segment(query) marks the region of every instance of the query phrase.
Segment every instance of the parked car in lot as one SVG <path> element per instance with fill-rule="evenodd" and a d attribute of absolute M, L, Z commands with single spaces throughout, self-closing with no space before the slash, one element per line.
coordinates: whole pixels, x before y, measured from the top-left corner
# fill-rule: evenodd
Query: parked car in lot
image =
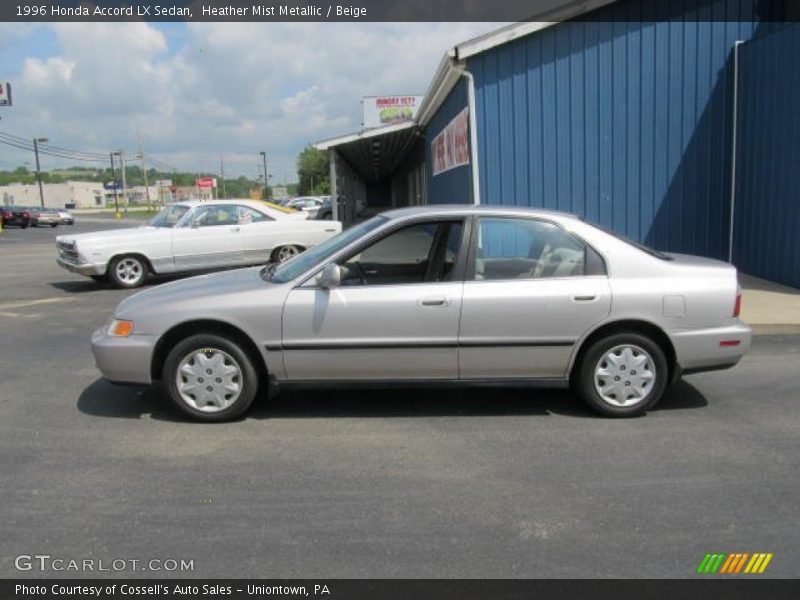
<path fill-rule="evenodd" d="M 61 221 L 57 211 L 48 208 L 34 207 L 29 207 L 28 210 L 30 217 L 30 225 L 34 227 L 43 226 L 57 227 Z"/>
<path fill-rule="evenodd" d="M 299 197 L 291 199 L 284 204 L 285 207 L 296 210 L 307 212 L 310 218 L 315 218 L 316 215 L 323 203 L 322 199 L 318 197 Z"/>
<path fill-rule="evenodd" d="M 3 227 L 14 226 L 26 228 L 30 225 L 30 215 L 27 209 L 17 206 L 7 205 L 0 207 L 0 212 Z"/>
<path fill-rule="evenodd" d="M 332 220 L 333 216 L 331 197 L 327 196 L 328 197 L 324 198 L 322 203 L 315 215 L 314 218 L 318 220 Z"/>
<path fill-rule="evenodd" d="M 249 200 L 222 200 L 209 202 L 192 201 L 173 204 L 164 208 L 147 226 L 57 237 L 58 263 L 67 270 L 99 279 L 107 277 L 119 287 L 135 287 L 143 284 L 151 273 L 166 273 L 261 264 L 268 261 L 283 262 L 316 245 L 341 231 L 341 223 L 309 221 L 306 214 L 272 209 L 263 203 Z"/>
<path fill-rule="evenodd" d="M 58 216 L 62 224 L 74 225 L 75 219 L 73 215 L 69 211 L 65 210 L 58 210 Z"/>
<path fill-rule="evenodd" d="M 203 276 L 159 286 L 126 298 L 118 305 L 110 322 L 93 334 L 92 345 L 98 368 L 110 381 L 146 384 L 161 379 L 173 403 L 192 418 L 214 422 L 242 415 L 269 379 L 281 386 L 310 387 L 405 384 L 571 386 L 595 411 L 612 417 L 640 415 L 657 403 L 667 386 L 682 374 L 735 366 L 751 344 L 751 328 L 739 320 L 740 299 L 736 269 L 729 264 L 706 258 L 657 252 L 628 241 L 567 214 L 514 208 L 442 206 L 393 210 L 356 225 L 286 263 Z"/>

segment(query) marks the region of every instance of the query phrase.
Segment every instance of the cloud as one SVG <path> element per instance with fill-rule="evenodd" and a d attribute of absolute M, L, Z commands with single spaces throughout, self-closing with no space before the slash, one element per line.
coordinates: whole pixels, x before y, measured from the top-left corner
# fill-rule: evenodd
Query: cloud
<path fill-rule="evenodd" d="M 229 158 L 229 173 L 255 176 L 259 171 L 258 151 L 267 150 L 276 179 L 293 178 L 295 156 L 308 143 L 361 128 L 361 96 L 392 93 L 424 93 L 442 54 L 454 44 L 494 28 L 491 24 L 447 23 L 193 23 L 180 26 L 180 35 L 172 36 L 169 29 L 145 23 L 69 23 L 50 26 L 56 49 L 48 56 L 35 56 L 33 51 L 19 62 L 15 82 L 15 107 L 5 114 L 1 129 L 21 135 L 47 135 L 55 145 L 96 151 L 122 147 L 134 152 L 137 132 L 141 134 L 147 152 L 177 167 L 199 171 L 218 169 L 220 154 Z M 2 166 L 13 166 L 19 155 L 6 158 Z M 16 46 L 25 45 L 30 37 L 17 37 Z"/>

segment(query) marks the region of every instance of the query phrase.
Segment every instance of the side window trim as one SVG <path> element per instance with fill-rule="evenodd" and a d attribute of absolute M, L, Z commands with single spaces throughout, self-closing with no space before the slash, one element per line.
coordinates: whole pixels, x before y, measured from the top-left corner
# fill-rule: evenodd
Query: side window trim
<path fill-rule="evenodd" d="M 480 227 L 480 219 L 495 219 L 524 220 L 535 221 L 557 227 L 561 231 L 583 245 L 598 258 L 603 273 L 587 275 L 585 271 L 587 266 L 585 263 L 583 275 L 554 278 L 531 278 L 524 281 L 537 281 L 545 279 L 563 279 L 579 277 L 608 277 L 608 267 L 605 257 L 590 244 L 581 237 L 566 229 L 559 223 L 539 217 L 528 217 L 515 215 L 487 214 L 485 215 L 475 215 L 470 219 L 472 223 L 469 247 L 467 252 L 468 256 L 463 275 L 465 282 L 476 282 L 487 281 L 492 282 L 523 281 L 518 279 L 502 279 L 480 280 L 475 279 L 476 273 L 476 265 L 477 249 Z"/>

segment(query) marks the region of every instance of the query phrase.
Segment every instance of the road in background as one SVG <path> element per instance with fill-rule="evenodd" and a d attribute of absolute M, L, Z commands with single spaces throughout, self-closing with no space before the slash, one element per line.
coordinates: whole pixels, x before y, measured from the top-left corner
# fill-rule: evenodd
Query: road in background
<path fill-rule="evenodd" d="M 231 424 L 203 425 L 185 422 L 149 388 L 112 386 L 99 378 L 89 350 L 89 334 L 109 318 L 117 301 L 134 292 L 111 289 L 61 269 L 55 263 L 54 235 L 123 225 L 80 221 L 72 227 L 2 231 L 0 242 L 3 265 L 0 275 L 0 504 L 5 512 L 0 542 L 0 577 L 43 576 L 14 570 L 16 555 L 42 553 L 64 558 L 127 559 L 173 558 L 194 560 L 194 577 L 691 577 L 706 552 L 773 552 L 766 576 L 796 577 L 800 548 L 800 533 L 796 527 L 800 417 L 796 373 L 800 350 L 799 337 L 758 337 L 750 354 L 733 370 L 692 376 L 669 392 L 658 409 L 637 420 L 610 420 L 596 417 L 568 392 L 490 389 L 447 391 L 313 391 L 285 393 L 270 402 L 260 401 L 249 418 Z M 86 573 L 50 572 L 48 576 L 77 577 Z"/>

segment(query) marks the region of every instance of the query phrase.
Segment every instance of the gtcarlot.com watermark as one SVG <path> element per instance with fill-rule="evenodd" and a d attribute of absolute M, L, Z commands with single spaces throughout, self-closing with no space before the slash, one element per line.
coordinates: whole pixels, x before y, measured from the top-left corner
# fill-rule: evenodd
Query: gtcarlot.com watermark
<path fill-rule="evenodd" d="M 46 554 L 20 554 L 15 557 L 14 566 L 19 571 L 52 572 L 123 572 L 127 571 L 176 572 L 189 572 L 194 571 L 194 559 L 158 558 L 147 559 L 125 558 L 100 559 L 94 558 L 72 558 L 53 556 Z"/>

